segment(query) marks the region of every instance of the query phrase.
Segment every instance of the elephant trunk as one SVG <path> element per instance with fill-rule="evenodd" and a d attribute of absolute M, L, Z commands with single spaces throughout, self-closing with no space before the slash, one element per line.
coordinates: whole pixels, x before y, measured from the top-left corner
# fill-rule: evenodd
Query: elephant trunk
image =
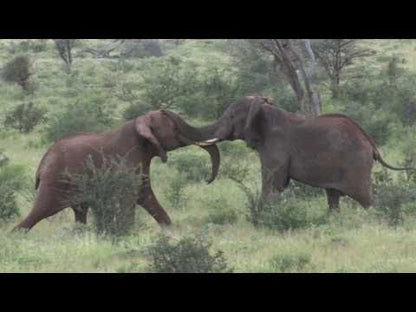
<path fill-rule="evenodd" d="M 178 134 L 179 138 L 184 144 L 191 145 L 196 145 L 204 149 L 209 153 L 211 160 L 212 165 L 212 169 L 211 178 L 207 182 L 208 184 L 215 180 L 216 176 L 217 176 L 220 164 L 220 154 L 215 142 L 219 141 L 219 138 L 215 137 L 217 131 L 221 125 L 220 121 L 208 126 L 201 128 L 196 128 L 186 123 L 181 117 L 174 113 L 170 111 L 166 110 L 162 110 L 162 112 L 171 118 L 175 123 L 178 129 Z"/>
<path fill-rule="evenodd" d="M 223 120 L 221 119 L 215 123 L 201 128 L 198 128 L 191 126 L 184 121 L 179 116 L 172 112 L 165 110 L 164 112 L 175 122 L 179 130 L 179 132 L 186 136 L 190 140 L 196 144 L 200 146 L 208 146 L 213 144 L 223 138 L 219 136 L 219 133 L 223 127 Z"/>

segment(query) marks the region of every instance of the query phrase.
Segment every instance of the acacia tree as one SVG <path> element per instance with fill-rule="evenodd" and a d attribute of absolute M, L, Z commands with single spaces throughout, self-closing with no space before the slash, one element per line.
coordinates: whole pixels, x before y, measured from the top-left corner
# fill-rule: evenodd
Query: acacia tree
<path fill-rule="evenodd" d="M 93 47 L 87 47 L 83 49 L 83 53 L 84 52 L 92 54 L 93 59 L 94 58 L 118 58 L 119 56 L 118 54 L 114 55 L 111 55 L 112 52 L 117 51 L 118 51 L 125 41 L 124 39 L 113 39 L 111 40 L 101 40 L 99 44 L 97 46 Z"/>
<path fill-rule="evenodd" d="M 54 39 L 56 50 L 57 50 L 59 55 L 64 62 L 65 62 L 67 70 L 70 71 L 71 69 L 73 59 L 72 56 L 72 52 L 71 52 L 74 46 L 77 41 L 77 39 Z"/>
<path fill-rule="evenodd" d="M 299 104 L 300 111 L 305 114 L 315 116 L 319 114 L 321 107 L 321 102 L 319 88 L 314 82 L 315 60 L 314 52 L 311 48 L 310 41 L 306 39 L 302 40 L 286 39 L 263 39 L 259 40 L 251 40 L 252 42 L 265 51 L 269 52 L 273 57 L 278 69 L 283 73 L 296 95 L 297 100 Z"/>
<path fill-rule="evenodd" d="M 321 39 L 319 40 L 312 40 L 312 46 L 313 50 L 319 62 L 322 66 L 329 77 L 331 82 L 331 90 L 333 97 L 337 97 L 341 78 L 341 74 L 345 67 L 352 65 L 354 60 L 361 58 L 370 56 L 375 54 L 375 51 L 367 48 L 360 47 L 358 44 L 360 40 L 358 39 Z"/>

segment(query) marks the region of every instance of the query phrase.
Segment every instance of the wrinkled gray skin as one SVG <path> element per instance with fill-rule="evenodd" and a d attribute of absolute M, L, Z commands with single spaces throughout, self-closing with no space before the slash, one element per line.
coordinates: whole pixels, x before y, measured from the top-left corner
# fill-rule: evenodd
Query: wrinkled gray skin
<path fill-rule="evenodd" d="M 384 166 L 394 170 L 402 170 L 414 168 L 394 168 L 383 161 L 372 138 L 356 123 L 347 116 L 339 114 L 322 115 L 315 118 L 308 118 L 285 111 L 276 107 L 273 99 L 256 96 L 249 96 L 240 99 L 230 105 L 216 123 L 202 128 L 194 128 L 174 118 L 177 123 L 189 136 L 193 140 L 214 142 L 241 139 L 258 152 L 261 161 L 262 173 L 262 195 L 267 198 L 273 197 L 283 191 L 288 185 L 291 179 L 325 189 L 327 193 L 329 208 L 338 210 L 340 196 L 347 195 L 356 200 L 365 208 L 369 207 L 373 202 L 371 176 L 371 171 L 374 160 L 378 161 Z"/>
<path fill-rule="evenodd" d="M 103 162 L 102 157 L 119 156 L 124 158 L 128 166 L 137 171 L 141 169 L 141 177 L 142 181 L 139 196 L 137 203 L 147 210 L 158 223 L 163 227 L 171 224 L 171 220 L 156 198 L 152 190 L 149 179 L 151 159 L 156 156 L 161 158 L 163 162 L 167 162 L 167 151 L 192 144 L 198 145 L 208 151 L 211 157 L 212 165 L 212 175 L 208 183 L 212 182 L 217 174 L 220 160 L 217 146 L 211 143 L 197 142 L 188 138 L 186 133 L 180 131 L 170 116 L 172 116 L 177 120 L 182 120 L 179 116 L 171 112 L 161 110 L 150 112 L 126 123 L 120 128 L 109 132 L 98 134 L 78 134 L 58 140 L 44 155 L 37 170 L 35 187 L 37 191 L 34 207 L 27 217 L 16 226 L 14 230 L 19 229 L 28 230 L 41 220 L 57 213 L 71 204 L 77 222 L 86 223 L 88 207 L 83 203 L 74 203 L 75 194 L 68 183 L 63 180 L 65 173 L 78 174 L 86 173 L 86 159 L 91 156 L 96 167 L 100 167 Z"/>

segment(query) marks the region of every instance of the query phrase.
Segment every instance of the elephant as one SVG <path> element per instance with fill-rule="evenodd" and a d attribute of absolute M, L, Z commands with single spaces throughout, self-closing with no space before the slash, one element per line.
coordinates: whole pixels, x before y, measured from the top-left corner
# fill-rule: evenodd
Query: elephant
<path fill-rule="evenodd" d="M 211 178 L 206 182 L 210 183 L 217 177 L 220 159 L 220 155 L 216 145 L 208 142 L 195 142 L 189 139 L 186 133 L 182 133 L 170 116 L 175 116 L 175 120 L 181 120 L 179 116 L 172 112 L 164 110 L 158 110 L 149 112 L 125 123 L 121 128 L 103 133 L 81 133 L 58 139 L 43 156 L 38 167 L 35 178 L 35 188 L 37 192 L 34 205 L 28 216 L 12 229 L 28 231 L 36 224 L 43 219 L 53 215 L 69 206 L 71 196 L 75 197 L 75 192 L 71 190 L 70 183 L 61 179 L 64 172 L 80 174 L 86 173 L 86 159 L 91 157 L 96 167 L 102 166 L 102 156 L 123 156 L 127 166 L 133 170 L 141 170 L 141 183 L 137 204 L 143 206 L 163 229 L 172 224 L 171 220 L 156 198 L 152 190 L 149 178 L 151 159 L 156 156 L 160 157 L 164 164 L 167 160 L 167 151 L 193 144 L 202 147 L 210 154 L 212 165 Z M 76 222 L 86 223 L 88 207 L 80 203 L 70 205 L 74 212 Z"/>
<path fill-rule="evenodd" d="M 373 204 L 373 195 L 371 177 L 373 162 L 377 161 L 385 167 L 395 170 L 415 170 L 411 168 L 395 168 L 386 163 L 382 158 L 373 139 L 367 134 L 363 128 L 345 114 L 327 114 L 314 117 L 309 117 L 289 112 L 277 107 L 275 101 L 271 98 L 259 96 L 247 96 L 239 99 L 228 107 L 216 122 L 201 128 L 195 128 L 172 116 L 182 131 L 187 133 L 191 140 L 213 143 L 225 140 L 244 140 L 248 146 L 257 151 L 261 162 L 262 180 L 262 197 L 268 199 L 276 197 L 287 187 L 291 179 L 316 187 L 325 188 L 330 211 L 339 210 L 339 198 L 346 195 L 357 201 L 366 209 Z"/>

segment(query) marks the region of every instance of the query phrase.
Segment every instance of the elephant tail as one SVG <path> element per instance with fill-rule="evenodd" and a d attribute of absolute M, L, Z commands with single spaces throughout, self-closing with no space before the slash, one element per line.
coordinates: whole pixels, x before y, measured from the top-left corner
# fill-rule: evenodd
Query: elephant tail
<path fill-rule="evenodd" d="M 386 163 L 381 156 L 378 150 L 376 149 L 374 149 L 374 153 L 373 155 L 374 159 L 384 166 L 385 167 L 394 170 L 416 170 L 416 168 L 408 167 L 401 168 L 395 167 L 392 166 Z"/>

